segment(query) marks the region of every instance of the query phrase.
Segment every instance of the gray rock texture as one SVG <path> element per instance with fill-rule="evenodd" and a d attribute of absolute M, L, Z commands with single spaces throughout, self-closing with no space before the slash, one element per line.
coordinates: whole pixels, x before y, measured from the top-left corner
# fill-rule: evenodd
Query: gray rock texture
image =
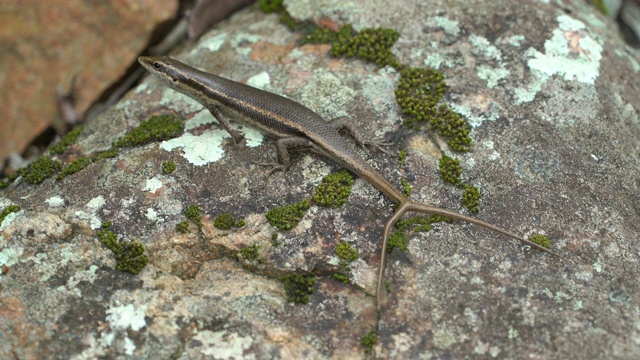
<path fill-rule="evenodd" d="M 77 144 L 59 158 L 66 162 L 110 148 L 112 142 L 153 114 L 176 114 L 187 119 L 185 132 L 177 138 L 121 151 L 116 158 L 102 160 L 67 178 L 31 185 L 21 181 L 0 192 L 0 210 L 13 203 L 23 209 L 6 217 L 0 228 L 0 358 L 264 359 L 269 358 L 436 358 L 631 359 L 640 357 L 640 120 L 640 59 L 619 37 L 611 22 L 581 1 L 477 1 L 327 1 L 285 1 L 293 17 L 331 25 L 350 23 L 357 29 L 380 26 L 396 29 L 402 36 L 392 50 L 401 63 L 416 67 L 434 66 L 444 73 L 448 86 L 446 101 L 472 124 L 472 151 L 458 156 L 464 171 L 463 179 L 479 187 L 484 195 L 478 217 L 524 236 L 544 232 L 564 259 L 533 251 L 492 232 L 465 223 L 437 224 L 432 231 L 411 236 L 407 252 L 391 252 L 385 276 L 388 285 L 378 318 L 374 295 L 382 227 L 392 212 L 391 203 L 369 184 L 357 179 L 348 202 L 342 208 L 328 209 L 313 205 L 295 229 L 277 232 L 265 219 L 266 210 L 310 197 L 324 176 L 340 167 L 317 153 L 296 152 L 290 171 L 266 177 L 266 169 L 252 162 L 270 162 L 276 154 L 271 141 L 247 128 L 248 148 L 239 150 L 203 107 L 149 78 L 97 121 L 87 124 Z M 442 182 L 437 165 L 442 152 L 451 153 L 438 137 L 401 127 L 403 116 L 393 96 L 399 73 L 354 59 L 330 58 L 327 45 L 297 45 L 300 36 L 278 23 L 278 15 L 264 15 L 256 7 L 243 10 L 173 56 L 199 68 L 293 98 L 328 118 L 347 115 L 370 138 L 393 138 L 392 155 L 405 148 L 409 155 L 400 169 L 396 157 L 371 150 L 367 160 L 399 187 L 403 176 L 413 188 L 411 198 L 462 212 L 460 190 Z M 119 240 L 140 241 L 149 257 L 149 264 L 137 275 L 117 271 L 113 253 L 100 243 L 97 233 L 103 221 L 110 221 Z M 288 303 L 280 276 L 295 272 L 319 275 L 307 305 Z M 334 246 L 347 240 L 361 255 L 351 266 L 349 285 L 329 276 L 339 268 Z M 174 229 L 191 203 L 203 210 L 203 228 L 183 234 Z M 247 220 L 244 228 L 222 231 L 212 227 L 213 218 L 224 211 Z M 378 339 L 370 353 L 359 342 L 376 326 Z M 246 259 L 237 252 L 257 243 L 257 260 Z M 160 166 L 170 159 L 178 165 L 176 171 L 165 175 Z"/>

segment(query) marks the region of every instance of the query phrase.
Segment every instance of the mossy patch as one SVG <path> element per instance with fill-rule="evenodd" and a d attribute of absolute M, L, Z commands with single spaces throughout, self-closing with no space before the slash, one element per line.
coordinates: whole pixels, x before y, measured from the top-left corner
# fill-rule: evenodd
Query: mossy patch
<path fill-rule="evenodd" d="M 282 4 L 283 0 L 259 0 L 258 3 L 259 9 L 266 13 L 280 12 L 285 10 Z"/>
<path fill-rule="evenodd" d="M 253 245 L 246 247 L 239 252 L 245 260 L 252 261 L 258 259 L 260 246 L 257 244 L 253 244 Z"/>
<path fill-rule="evenodd" d="M 189 224 L 188 223 L 185 219 L 184 221 L 179 222 L 176 226 L 176 231 L 180 232 L 181 233 L 187 233 Z"/>
<path fill-rule="evenodd" d="M 343 57 L 352 58 L 356 57 L 365 61 L 374 63 L 381 67 L 389 65 L 397 69 L 401 68 L 400 64 L 391 52 L 391 48 L 399 38 L 400 34 L 396 30 L 387 28 L 366 28 L 359 32 L 355 31 L 349 23 L 340 28 L 335 39 L 331 45 L 330 55 L 338 57 Z"/>
<path fill-rule="evenodd" d="M 473 185 L 465 184 L 464 186 L 464 190 L 462 198 L 462 205 L 472 212 L 477 214 L 479 211 L 479 203 L 482 195 L 479 189 Z"/>
<path fill-rule="evenodd" d="M 5 178 L 0 180 L 0 189 L 8 187 L 15 179 L 19 177 L 19 173 L 16 172 L 16 173 L 11 174 Z"/>
<path fill-rule="evenodd" d="M 398 165 L 399 167 L 403 167 L 404 163 L 405 159 L 406 161 L 407 154 L 406 150 L 400 150 L 400 151 L 398 155 Z"/>
<path fill-rule="evenodd" d="M 229 230 L 233 227 L 241 227 L 245 225 L 245 221 L 242 219 L 237 219 L 228 213 L 220 213 L 214 220 L 213 225 L 217 228 L 221 230 Z"/>
<path fill-rule="evenodd" d="M 340 273 L 335 273 L 331 275 L 333 278 L 339 281 L 345 283 L 343 284 L 348 284 L 350 281 L 348 276 Z"/>
<path fill-rule="evenodd" d="M 165 174 L 169 174 L 176 170 L 176 165 L 174 161 L 167 161 L 162 163 L 162 170 Z"/>
<path fill-rule="evenodd" d="M 63 180 L 66 176 L 71 175 L 80 171 L 91 164 L 93 161 L 86 157 L 81 157 L 66 165 L 62 169 L 61 173 L 56 176 L 56 180 Z"/>
<path fill-rule="evenodd" d="M 191 220 L 199 229 L 202 229 L 203 225 L 201 218 L 201 209 L 199 206 L 195 205 L 189 205 L 184 211 L 183 213 L 187 219 Z"/>
<path fill-rule="evenodd" d="M 266 213 L 266 217 L 270 224 L 280 230 L 289 230 L 296 226 L 303 217 L 310 206 L 309 200 L 305 199 L 301 201 L 301 202 L 286 206 L 281 206 L 270 210 Z"/>
<path fill-rule="evenodd" d="M 19 206 L 15 205 L 10 205 L 6 207 L 0 212 L 0 225 L 8 215 L 15 212 L 19 212 L 21 209 Z"/>
<path fill-rule="evenodd" d="M 147 120 L 142 122 L 139 126 L 129 131 L 121 138 L 117 140 L 114 144 L 115 147 L 131 147 L 140 146 L 151 142 L 168 140 L 180 134 L 183 130 L 184 122 L 180 119 L 174 116 L 168 115 L 155 115 Z"/>
<path fill-rule="evenodd" d="M 281 280 L 284 285 L 287 296 L 287 301 L 299 304 L 307 304 L 309 300 L 310 295 L 312 295 L 314 291 L 314 287 L 316 280 L 316 275 L 303 275 L 294 273 L 283 276 Z"/>
<path fill-rule="evenodd" d="M 400 231 L 426 232 L 431 230 L 431 225 L 438 222 L 445 222 L 452 223 L 453 219 L 445 216 L 437 215 L 417 215 L 409 218 L 398 221 L 395 226 Z"/>
<path fill-rule="evenodd" d="M 351 192 L 352 187 L 355 181 L 352 175 L 348 171 L 344 170 L 339 172 L 333 173 L 326 176 L 322 179 L 322 183 L 317 187 L 313 196 L 313 199 L 316 204 L 327 207 L 340 207 L 345 203 Z"/>
<path fill-rule="evenodd" d="M 460 160 L 455 158 L 450 157 L 445 154 L 443 154 L 439 161 L 439 167 L 441 176 L 444 181 L 452 184 L 459 187 L 463 185 L 461 178 L 462 170 L 460 164 Z"/>
<path fill-rule="evenodd" d="M 550 241 L 545 235 L 539 234 L 535 234 L 531 236 L 527 239 L 545 248 L 549 248 L 550 246 Z"/>
<path fill-rule="evenodd" d="M 390 253 L 393 249 L 397 247 L 403 254 L 407 250 L 408 238 L 403 231 L 396 230 L 392 233 L 387 243 L 386 251 Z"/>
<path fill-rule="evenodd" d="M 32 162 L 25 167 L 18 170 L 19 175 L 21 175 L 25 180 L 27 182 L 31 184 L 37 184 L 41 183 L 48 178 L 51 177 L 57 173 L 62 169 L 62 163 L 59 161 L 50 159 L 50 158 L 43 156 L 37 160 Z"/>
<path fill-rule="evenodd" d="M 335 253 L 343 260 L 350 262 L 355 261 L 359 256 L 357 249 L 347 242 L 345 241 L 339 243 L 335 248 Z"/>
<path fill-rule="evenodd" d="M 145 267 L 149 260 L 145 252 L 143 245 L 138 242 L 127 242 L 129 241 L 118 242 L 116 234 L 110 230 L 111 222 L 103 222 L 102 227 L 98 232 L 98 236 L 102 244 L 112 251 L 116 260 L 116 269 L 133 274 L 137 274 Z"/>
<path fill-rule="evenodd" d="M 68 148 L 77 142 L 77 138 L 80 133 L 84 130 L 84 126 L 77 126 L 62 137 L 58 143 L 54 145 L 50 148 L 50 153 L 56 155 L 64 153 Z"/>
<path fill-rule="evenodd" d="M 361 345 L 368 351 L 366 352 L 370 352 L 377 341 L 377 335 L 375 329 L 371 329 L 362 339 L 361 341 Z"/>
<path fill-rule="evenodd" d="M 446 85 L 443 74 L 431 68 L 414 68 L 406 67 L 401 70 L 401 76 L 395 91 L 397 102 L 406 116 L 404 122 L 408 127 L 417 128 L 418 123 L 424 122 L 429 124 L 432 130 L 442 137 L 453 150 L 459 152 L 469 152 L 472 142 L 470 135 L 471 129 L 467 121 L 445 104 L 438 105 L 446 90 Z"/>

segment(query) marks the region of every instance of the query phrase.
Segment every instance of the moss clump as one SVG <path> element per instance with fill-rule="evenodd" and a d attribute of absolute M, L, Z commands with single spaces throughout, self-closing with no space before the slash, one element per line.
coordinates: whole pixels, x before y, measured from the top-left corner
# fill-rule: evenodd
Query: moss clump
<path fill-rule="evenodd" d="M 386 251 L 390 253 L 396 247 L 400 249 L 400 251 L 404 253 L 407 250 L 408 238 L 403 231 L 398 230 L 392 233 L 387 244 Z"/>
<path fill-rule="evenodd" d="M 86 157 L 80 157 L 69 164 L 64 166 L 60 174 L 56 175 L 56 180 L 61 180 L 67 176 L 76 173 L 80 171 L 89 165 L 94 161 Z"/>
<path fill-rule="evenodd" d="M 19 206 L 15 205 L 10 205 L 6 207 L 0 212 L 0 224 L 2 224 L 2 223 L 6 217 L 7 216 L 12 213 L 20 211 L 21 209 Z"/>
<path fill-rule="evenodd" d="M 460 166 L 460 160 L 455 158 L 450 157 L 445 154 L 443 154 L 439 161 L 439 167 L 441 176 L 444 181 L 452 184 L 460 188 L 463 184 L 461 179 L 462 169 Z"/>
<path fill-rule="evenodd" d="M 408 183 L 405 178 L 401 178 L 401 184 L 404 190 L 403 193 L 404 196 L 408 198 L 410 196 L 412 189 L 410 185 Z"/>
<path fill-rule="evenodd" d="M 307 304 L 310 296 L 314 291 L 314 285 L 316 281 L 316 275 L 302 275 L 293 273 L 283 276 L 281 279 L 284 285 L 288 301 L 300 304 Z"/>
<path fill-rule="evenodd" d="M 259 254 L 259 250 L 260 248 L 258 244 L 254 244 L 245 248 L 241 250 L 240 249 L 240 253 L 245 260 L 252 261 L 258 259 Z"/>
<path fill-rule="evenodd" d="M 366 348 L 367 352 L 370 352 L 377 341 L 377 335 L 375 329 L 371 329 L 362 339 L 361 341 L 361 345 Z"/>
<path fill-rule="evenodd" d="M 0 180 L 0 189 L 8 187 L 15 179 L 19 177 L 19 175 L 17 172 L 10 175 L 5 178 Z"/>
<path fill-rule="evenodd" d="M 462 201 L 463 206 L 470 210 L 471 212 L 475 213 L 479 213 L 479 202 L 482 196 L 481 192 L 477 187 L 467 184 L 464 185 L 464 190 L 463 194 Z"/>
<path fill-rule="evenodd" d="M 339 273 L 335 273 L 331 275 L 333 278 L 344 283 L 344 284 L 348 284 L 349 282 L 349 277 L 345 275 Z"/>
<path fill-rule="evenodd" d="M 355 249 L 352 245 L 345 241 L 343 241 L 335 247 L 335 251 L 338 256 L 343 260 L 350 262 L 355 261 L 359 256 L 357 249 Z"/>
<path fill-rule="evenodd" d="M 181 233 L 187 233 L 188 231 L 188 223 L 185 219 L 185 221 L 182 221 L 176 225 L 176 231 L 180 232 Z"/>
<path fill-rule="evenodd" d="M 77 138 L 79 134 L 84 130 L 83 126 L 77 126 L 62 137 L 58 143 L 54 145 L 50 148 L 50 154 L 61 154 L 65 152 L 68 148 L 77 142 Z"/>
<path fill-rule="evenodd" d="M 92 157 L 93 161 L 96 162 L 103 159 L 109 158 L 113 158 L 117 156 L 119 152 L 119 150 L 117 147 L 113 147 L 108 150 L 100 153 L 99 153 Z"/>
<path fill-rule="evenodd" d="M 527 239 L 545 248 L 549 248 L 550 246 L 550 241 L 545 235 L 539 234 L 535 234 L 531 236 Z"/>
<path fill-rule="evenodd" d="M 121 243 L 117 241 L 117 236 L 110 228 L 111 222 L 103 222 L 102 229 L 98 231 L 98 235 L 102 244 L 112 251 L 116 260 L 116 269 L 133 274 L 138 274 L 149 261 L 148 256 L 143 252 L 145 251 L 143 245 L 137 242 L 130 242 L 126 241 Z"/>
<path fill-rule="evenodd" d="M 175 162 L 171 161 L 167 161 L 162 164 L 162 170 L 165 174 L 169 174 L 176 170 L 176 166 Z"/>
<path fill-rule="evenodd" d="M 316 26 L 313 30 L 304 35 L 301 41 L 301 45 L 308 44 L 329 44 L 335 41 L 337 37 L 337 33 L 330 30 L 328 28 Z"/>
<path fill-rule="evenodd" d="M 397 101 L 406 117 L 404 122 L 408 127 L 417 128 L 418 123 L 425 122 L 429 124 L 432 130 L 444 138 L 447 143 L 454 151 L 463 152 L 469 151 L 472 142 L 469 136 L 471 129 L 467 122 L 458 114 L 450 109 L 446 104 L 438 105 L 446 90 L 443 74 L 431 68 L 412 68 L 406 67 L 401 70 L 401 77 L 395 91 Z"/>
<path fill-rule="evenodd" d="M 313 200 L 319 205 L 329 207 L 333 206 L 337 207 L 341 206 L 345 203 L 351 192 L 352 187 L 355 181 L 352 175 L 348 171 L 344 170 L 339 172 L 330 174 L 324 177 L 321 184 L 317 187 L 313 196 Z"/>
<path fill-rule="evenodd" d="M 397 69 L 401 69 L 401 65 L 393 55 L 390 49 L 399 38 L 400 34 L 396 30 L 385 28 L 370 28 L 364 29 L 358 33 L 354 31 L 351 25 L 347 24 L 340 28 L 330 51 L 330 55 L 337 57 L 344 57 L 351 58 L 356 57 L 368 62 L 374 63 L 381 67 L 389 65 Z"/>
<path fill-rule="evenodd" d="M 401 167 L 404 165 L 404 162 L 407 156 L 407 154 L 406 150 L 402 150 L 399 152 L 398 159 L 398 166 Z"/>
<path fill-rule="evenodd" d="M 214 219 L 213 225 L 217 228 L 221 230 L 229 230 L 233 227 L 241 227 L 245 225 L 245 221 L 242 219 L 238 219 L 234 218 L 231 214 L 227 213 L 222 213 Z"/>
<path fill-rule="evenodd" d="M 56 160 L 52 160 L 47 157 L 42 157 L 37 160 L 29 164 L 24 168 L 18 170 L 19 175 L 20 175 L 29 183 L 34 184 L 38 184 L 42 182 L 46 179 L 54 175 L 59 172 L 62 168 L 62 163 Z"/>
<path fill-rule="evenodd" d="M 184 210 L 183 214 L 190 220 L 200 229 L 202 229 L 203 224 L 201 220 L 201 209 L 199 206 L 195 205 L 190 205 Z"/>
<path fill-rule="evenodd" d="M 270 224 L 280 230 L 289 230 L 296 226 L 302 218 L 310 206 L 309 200 L 305 199 L 300 202 L 289 206 L 281 206 L 270 210 L 266 213 L 266 217 Z"/>
<path fill-rule="evenodd" d="M 284 11 L 284 8 L 282 4 L 283 0 L 259 0 L 258 3 L 259 8 L 264 12 L 267 13 L 279 12 Z"/>
<path fill-rule="evenodd" d="M 163 141 L 175 137 L 182 132 L 183 126 L 183 121 L 175 116 L 166 115 L 154 116 L 149 119 L 141 123 L 138 127 L 131 130 L 123 137 L 117 140 L 114 144 L 115 147 L 129 147 L 140 146 L 155 141 Z"/>
<path fill-rule="evenodd" d="M 421 216 L 414 216 L 407 219 L 401 220 L 396 224 L 396 228 L 400 231 L 405 231 L 410 230 L 414 232 L 426 232 L 431 230 L 431 225 L 438 222 L 445 222 L 452 223 L 453 219 L 445 216 L 437 215 L 423 215 Z"/>

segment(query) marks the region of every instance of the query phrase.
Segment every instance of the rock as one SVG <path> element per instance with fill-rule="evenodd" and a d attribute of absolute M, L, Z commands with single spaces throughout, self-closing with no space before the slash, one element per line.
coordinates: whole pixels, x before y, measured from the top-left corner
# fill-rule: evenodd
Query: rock
<path fill-rule="evenodd" d="M 639 57 L 617 37 L 609 20 L 577 0 L 562 8 L 542 2 L 447 2 L 446 7 L 421 1 L 285 2 L 294 17 L 335 24 L 350 23 L 357 29 L 380 26 L 396 29 L 402 35 L 392 49 L 401 63 L 416 67 L 437 66 L 447 80 L 446 102 L 471 123 L 473 144 L 469 153 L 453 154 L 440 138 L 400 126 L 404 117 L 393 95 L 399 72 L 354 59 L 331 58 L 328 45 L 297 45 L 300 35 L 277 23 L 278 15 L 264 15 L 254 7 L 239 13 L 173 57 L 216 74 L 264 88 L 302 102 L 328 119 L 348 114 L 370 139 L 394 135 L 390 156 L 371 149 L 368 161 L 399 187 L 401 177 L 411 185 L 413 199 L 463 212 L 460 202 L 462 190 L 441 181 L 437 161 L 443 151 L 460 159 L 463 180 L 479 187 L 483 194 L 478 217 L 522 235 L 545 233 L 563 259 L 528 249 L 492 232 L 462 223 L 436 224 L 431 232 L 410 235 L 407 252 L 393 251 L 388 258 L 384 296 L 378 320 L 370 273 L 379 266 L 380 237 L 385 220 L 393 213 L 389 200 L 358 178 L 344 207 L 327 209 L 313 205 L 291 231 L 277 231 L 266 222 L 265 211 L 309 198 L 324 176 L 341 168 L 317 153 L 296 152 L 289 172 L 265 177 L 267 170 L 253 163 L 273 160 L 273 144 L 247 128 L 247 149 L 238 149 L 201 106 L 149 78 L 101 118 L 88 124 L 70 153 L 60 157 L 66 164 L 79 155 L 89 156 L 108 149 L 113 141 L 154 114 L 179 114 L 187 119 L 185 131 L 174 139 L 121 150 L 115 158 L 105 158 L 60 181 L 50 179 L 37 186 L 18 181 L 0 192 L 0 204 L 17 204 L 22 210 L 7 227 L 51 212 L 73 229 L 71 237 L 38 242 L 16 233 L 0 241 L 1 288 L 0 309 L 1 357 L 127 358 L 421 358 L 635 358 L 640 351 L 639 263 L 640 166 Z M 136 275 L 119 272 L 114 254 L 100 243 L 105 220 L 117 240 L 141 243 L 150 262 Z M 293 274 L 318 276 L 307 304 L 291 304 L 281 277 Z M 334 249 L 345 240 L 359 252 L 348 285 L 332 277 L 343 269 Z M 222 231 L 213 228 L 214 217 L 224 212 L 246 220 L 244 226 Z M 202 230 L 182 213 L 191 205 L 199 205 Z M 360 340 L 374 328 L 378 338 L 369 354 Z M 172 160 L 177 170 L 163 174 L 162 163 Z M 407 149 L 403 167 L 398 166 L 397 151 Z M 186 221 L 186 233 L 175 231 L 181 221 Z"/>

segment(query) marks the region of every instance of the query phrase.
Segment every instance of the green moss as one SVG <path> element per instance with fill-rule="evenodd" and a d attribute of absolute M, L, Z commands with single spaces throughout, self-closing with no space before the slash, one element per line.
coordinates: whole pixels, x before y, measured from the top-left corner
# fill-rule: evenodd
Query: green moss
<path fill-rule="evenodd" d="M 411 187 L 408 183 L 405 178 L 401 178 L 401 184 L 404 190 L 403 195 L 408 198 L 410 196 L 412 188 Z"/>
<path fill-rule="evenodd" d="M 182 221 L 176 225 L 176 231 L 180 232 L 181 233 L 187 233 L 188 231 L 188 223 L 185 219 L 185 221 Z"/>
<path fill-rule="evenodd" d="M 464 190 L 463 194 L 462 201 L 463 206 L 470 210 L 471 212 L 475 213 L 479 213 L 479 202 L 482 196 L 479 189 L 477 187 L 467 184 L 464 185 Z"/>
<path fill-rule="evenodd" d="M 453 219 L 445 216 L 437 215 L 421 215 L 417 216 L 414 216 L 407 219 L 404 219 L 397 222 L 396 227 L 400 231 L 405 231 L 410 230 L 414 232 L 426 232 L 431 230 L 431 225 L 438 222 L 446 222 L 450 223 L 453 222 Z"/>
<path fill-rule="evenodd" d="M 5 178 L 0 180 L 0 189 L 8 187 L 15 179 L 19 177 L 19 173 L 16 172 L 16 173 L 11 174 Z"/>
<path fill-rule="evenodd" d="M 233 227 L 240 227 L 244 226 L 245 222 L 241 219 L 239 220 L 235 218 L 229 213 L 222 213 L 214 219 L 213 225 L 217 228 L 223 230 L 229 230 Z"/>
<path fill-rule="evenodd" d="M 76 173 L 80 171 L 89 165 L 94 161 L 86 157 L 80 157 L 69 164 L 64 166 L 60 174 L 56 175 L 56 180 L 61 180 L 67 176 Z"/>
<path fill-rule="evenodd" d="M 294 273 L 283 276 L 281 279 L 284 285 L 288 301 L 300 304 L 307 304 L 310 296 L 314 291 L 314 287 L 316 280 L 316 275 L 302 275 Z"/>
<path fill-rule="evenodd" d="M 19 206 L 15 205 L 10 205 L 6 207 L 0 213 L 0 224 L 2 224 L 2 223 L 6 217 L 7 216 L 12 213 L 20 211 L 21 209 Z"/>
<path fill-rule="evenodd" d="M 240 250 L 240 254 L 241 254 L 243 258 L 249 261 L 253 261 L 257 259 L 258 259 L 259 254 L 259 250 L 260 248 L 258 244 L 253 244 L 253 245 L 244 248 L 244 249 Z"/>
<path fill-rule="evenodd" d="M 284 8 L 282 4 L 283 0 L 259 0 L 258 3 L 259 8 L 264 12 L 267 13 L 279 12 L 284 11 Z"/>
<path fill-rule="evenodd" d="M 366 348 L 367 352 L 370 352 L 377 341 L 377 335 L 375 329 L 371 329 L 362 339 L 361 341 L 361 345 Z"/>
<path fill-rule="evenodd" d="M 603 14 L 607 16 L 609 15 L 609 11 L 607 5 L 606 6 L 607 1 L 601 0 L 593 0 L 593 6 L 597 9 Z"/>
<path fill-rule="evenodd" d="M 390 253 L 395 247 L 399 248 L 401 252 L 405 252 L 407 250 L 408 238 L 403 231 L 398 230 L 392 233 L 387 244 L 386 251 Z"/>
<path fill-rule="evenodd" d="M 406 67 L 401 70 L 401 76 L 395 91 L 397 101 L 406 116 L 404 122 L 408 127 L 417 128 L 418 123 L 426 122 L 430 125 L 431 129 L 444 138 L 447 143 L 454 151 L 465 152 L 470 151 L 471 140 L 469 136 L 471 129 L 467 122 L 458 114 L 450 109 L 446 104 L 438 105 L 446 90 L 443 74 L 431 68 L 414 68 Z"/>
<path fill-rule="evenodd" d="M 332 206 L 337 207 L 341 206 L 345 203 L 351 192 L 352 187 L 355 181 L 352 175 L 348 171 L 344 170 L 339 172 L 330 174 L 324 177 L 321 184 L 317 187 L 313 196 L 313 200 L 319 205 L 328 207 Z"/>
<path fill-rule="evenodd" d="M 399 152 L 398 159 L 398 166 L 401 167 L 404 165 L 404 162 L 407 156 L 407 154 L 406 150 L 402 150 Z"/>
<path fill-rule="evenodd" d="M 121 243 L 117 241 L 117 236 L 110 228 L 111 222 L 103 222 L 102 229 L 98 231 L 98 236 L 102 244 L 112 251 L 116 260 L 116 269 L 133 274 L 138 274 L 149 261 L 148 256 L 144 253 L 145 251 L 143 245 L 137 242 L 131 242 L 125 241 Z"/>
<path fill-rule="evenodd" d="M 266 213 L 266 217 L 270 224 L 280 230 L 289 230 L 296 226 L 302 218 L 310 206 L 309 200 L 305 199 L 300 202 L 289 206 L 281 206 L 270 210 Z"/>
<path fill-rule="evenodd" d="M 202 229 L 203 224 L 201 220 L 201 210 L 199 206 L 195 205 L 190 205 L 184 210 L 183 214 L 190 220 L 200 229 Z"/>
<path fill-rule="evenodd" d="M 61 162 L 43 156 L 37 160 L 29 164 L 24 168 L 18 170 L 18 173 L 29 183 L 34 184 L 38 184 L 42 182 L 46 179 L 54 175 L 59 172 L 62 168 Z"/>
<path fill-rule="evenodd" d="M 342 27 L 339 31 L 330 51 L 330 55 L 337 57 L 344 57 L 351 58 L 356 57 L 368 62 L 374 63 L 381 67 L 389 65 L 397 69 L 401 69 L 401 65 L 393 55 L 390 49 L 400 37 L 399 33 L 393 29 L 383 28 L 370 28 L 364 29 L 358 33 L 354 31 L 351 25 L 347 24 Z"/>
<path fill-rule="evenodd" d="M 95 162 L 104 159 L 109 158 L 113 158 L 117 156 L 119 152 L 119 150 L 117 147 L 113 147 L 108 150 L 97 154 L 92 157 L 93 161 Z"/>
<path fill-rule="evenodd" d="M 543 247 L 548 248 L 550 247 L 550 241 L 545 235 L 539 234 L 535 234 L 531 236 L 527 239 Z"/>
<path fill-rule="evenodd" d="M 352 245 L 345 241 L 343 241 L 336 246 L 335 249 L 336 254 L 342 259 L 349 262 L 355 261 L 359 256 L 357 249 L 355 249 Z"/>
<path fill-rule="evenodd" d="M 385 280 L 384 283 L 384 287 L 387 293 L 391 293 L 393 289 L 392 284 L 390 280 Z"/>
<path fill-rule="evenodd" d="M 301 45 L 312 43 L 310 44 L 329 44 L 333 42 L 337 39 L 337 33 L 330 30 L 328 28 L 315 26 L 311 31 L 304 35 L 301 41 Z"/>
<path fill-rule="evenodd" d="M 349 277 L 345 275 L 339 273 L 335 273 L 331 275 L 333 278 L 344 283 L 344 284 L 348 284 L 349 282 Z"/>
<path fill-rule="evenodd" d="M 163 141 L 175 137 L 181 133 L 183 128 L 183 121 L 175 116 L 166 115 L 154 116 L 143 122 L 136 128 L 131 130 L 123 137 L 117 140 L 114 144 L 115 147 L 129 147 L 140 146 L 155 141 Z"/>
<path fill-rule="evenodd" d="M 460 160 L 455 158 L 450 157 L 445 154 L 443 154 L 439 161 L 439 165 L 440 171 L 441 176 L 444 181 L 452 184 L 459 187 L 464 186 L 461 179 L 462 169 L 460 166 Z"/>
<path fill-rule="evenodd" d="M 84 130 L 83 126 L 77 126 L 62 137 L 58 143 L 54 145 L 50 148 L 50 154 L 61 154 L 65 152 L 68 148 L 77 142 L 77 138 L 79 134 Z"/>
<path fill-rule="evenodd" d="M 176 170 L 176 166 L 175 162 L 171 161 L 167 161 L 162 164 L 162 170 L 165 174 L 169 174 Z"/>

